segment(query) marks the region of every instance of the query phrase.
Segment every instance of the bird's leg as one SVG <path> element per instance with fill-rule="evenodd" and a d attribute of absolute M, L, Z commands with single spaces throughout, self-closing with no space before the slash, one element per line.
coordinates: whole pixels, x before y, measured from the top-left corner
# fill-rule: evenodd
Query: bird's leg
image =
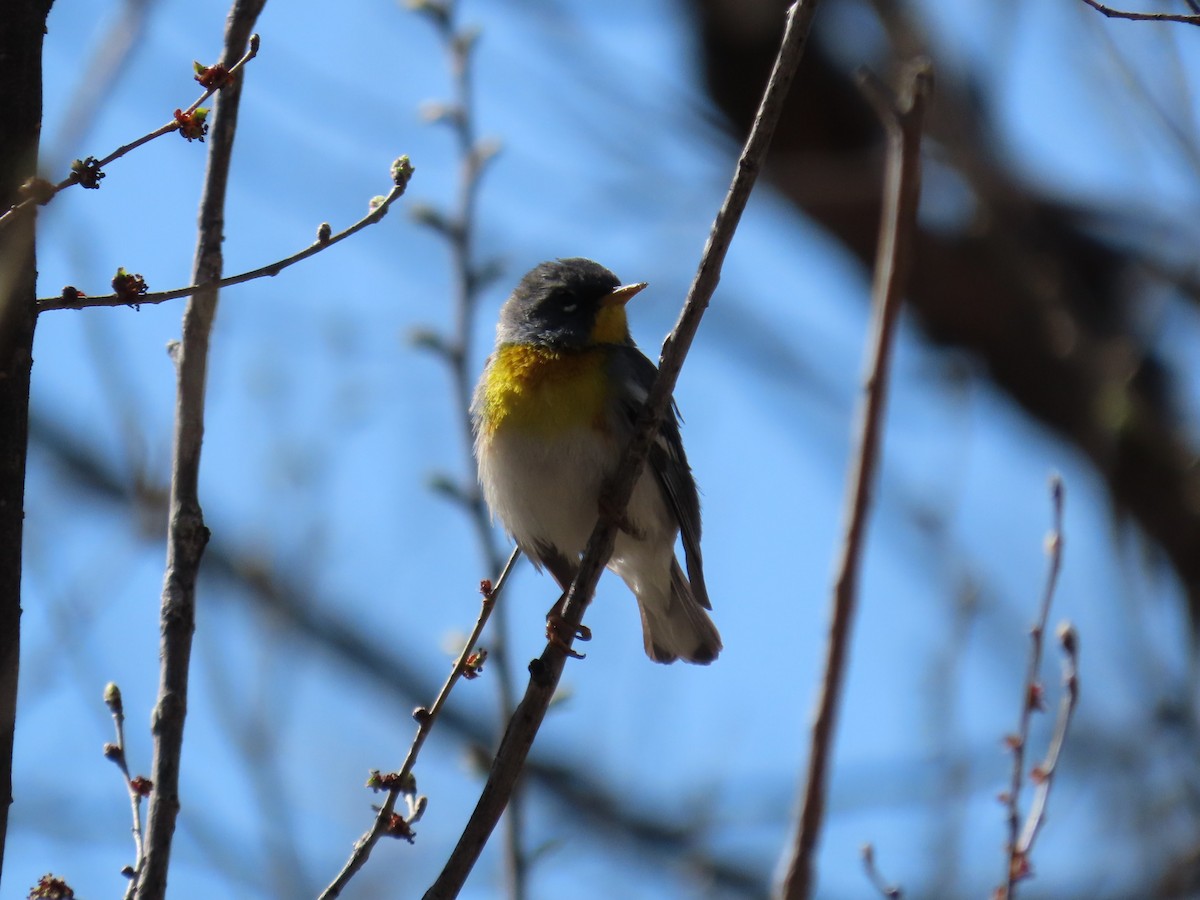
<path fill-rule="evenodd" d="M 573 658 L 582 659 L 585 655 L 577 652 L 570 645 L 564 635 L 569 634 L 575 639 L 582 641 L 590 641 L 592 636 L 590 628 L 582 624 L 572 627 L 567 623 L 562 614 L 567 595 L 565 591 L 548 612 L 546 619 L 546 635 L 548 640 Z"/>

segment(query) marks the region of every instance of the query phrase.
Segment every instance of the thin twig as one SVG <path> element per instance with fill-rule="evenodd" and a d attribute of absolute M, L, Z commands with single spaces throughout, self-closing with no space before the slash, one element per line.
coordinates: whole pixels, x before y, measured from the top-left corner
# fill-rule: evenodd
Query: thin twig
<path fill-rule="evenodd" d="M 857 597 L 859 568 L 865 544 L 867 514 L 882 440 L 891 348 L 914 236 L 920 188 L 920 143 L 924 106 L 933 81 L 930 62 L 920 58 L 907 66 L 899 98 L 867 73 L 860 76 L 860 83 L 884 125 L 888 147 L 883 208 L 872 293 L 873 315 L 871 343 L 857 428 L 857 450 L 847 487 L 844 537 L 836 572 L 823 681 L 811 733 L 808 770 L 796 835 L 781 893 L 788 900 L 810 898 L 815 880 L 815 851 L 823 823 L 829 767 Z"/>
<path fill-rule="evenodd" d="M 320 895 L 320 900 L 331 900 L 338 897 L 356 873 L 365 865 L 375 844 L 384 836 L 390 833 L 408 837 L 412 833 L 406 830 L 412 820 L 405 820 L 402 827 L 394 818 L 395 804 L 401 793 L 416 793 L 412 773 L 419 754 L 450 694 L 460 678 L 471 668 L 469 661 L 481 634 L 496 605 L 497 600 L 521 552 L 515 548 L 494 585 L 485 581 L 481 587 L 482 601 L 479 616 L 448 676 L 431 707 L 418 709 L 413 713 L 419 727 L 400 770 L 385 777 L 381 783 L 387 785 L 388 795 L 379 809 L 371 828 L 356 842 L 350 857 L 336 877 Z"/>
<path fill-rule="evenodd" d="M 201 104 L 222 89 L 238 82 L 237 75 L 241 68 L 257 55 L 260 43 L 259 36 L 253 33 L 241 46 L 247 47 L 242 56 L 229 67 L 226 77 L 209 86 L 200 97 L 185 110 L 176 112 L 175 117 L 163 125 L 120 147 L 98 161 L 89 159 L 90 165 L 86 168 L 93 173 L 100 173 L 105 166 L 157 138 L 180 130 L 182 121 L 189 119 L 199 108 Z M 81 171 L 73 170 L 71 174 L 56 184 L 46 184 L 44 190 L 11 207 L 0 216 L 0 228 L 4 227 L 20 213 L 33 206 L 47 204 L 63 190 L 84 180 Z M 227 51 L 224 56 L 227 60 L 230 55 Z M 93 178 L 103 176 L 92 174 Z"/>
<path fill-rule="evenodd" d="M 87 295 L 67 288 L 61 296 L 38 299 L 37 306 L 39 313 L 53 310 L 124 306 L 137 307 L 192 296 L 202 291 L 217 290 L 264 277 L 274 276 L 285 269 L 317 254 L 381 220 L 386 214 L 390 206 L 404 194 L 413 169 L 407 156 L 401 156 L 392 165 L 393 186 L 388 194 L 373 200 L 368 214 L 341 232 L 326 236 L 320 232 L 317 241 L 291 256 L 240 274 L 166 291 L 145 293 L 132 297 L 126 294 Z"/>
<path fill-rule="evenodd" d="M 128 768 L 126 743 L 125 739 L 123 702 L 119 687 L 114 683 L 110 683 L 105 687 L 104 700 L 110 711 L 114 725 L 116 743 L 104 745 L 104 755 L 116 764 L 124 777 L 130 802 L 132 823 L 131 829 L 135 847 L 134 863 L 122 871 L 129 878 L 125 895 L 126 900 L 130 900 L 134 897 L 145 853 L 144 846 L 144 833 L 141 814 L 141 803 L 151 783 L 140 776 L 135 779 Z"/>
<path fill-rule="evenodd" d="M 618 523 L 626 507 L 655 433 L 668 407 L 677 379 L 702 317 L 719 280 L 721 266 L 766 155 L 785 98 L 801 56 L 817 4 L 815 0 L 801 0 L 790 7 L 783 40 L 754 123 L 738 162 L 730 189 L 716 217 L 705 250 L 678 321 L 665 342 L 657 376 L 618 469 L 600 504 L 603 511 L 592 533 L 562 611 L 565 641 L 548 643 L 541 656 L 530 664 L 531 678 L 501 742 L 480 799 L 444 869 L 426 894 L 426 898 L 448 898 L 457 896 L 505 808 L 560 679 L 572 639 L 612 550 Z"/>
<path fill-rule="evenodd" d="M 868 880 L 880 895 L 888 900 L 901 900 L 903 893 L 899 887 L 888 882 L 879 871 L 876 865 L 874 855 L 874 848 L 872 844 L 868 843 L 863 845 L 861 852 L 864 867 Z"/>
<path fill-rule="evenodd" d="M 1083 2 L 1110 18 L 1117 18 L 1136 21 L 1149 21 L 1172 22 L 1187 24 L 1200 25 L 1200 15 L 1157 13 L 1145 13 L 1119 10 L 1108 6 L 1096 0 L 1083 0 Z"/>
<path fill-rule="evenodd" d="M 1045 758 L 1034 770 L 1033 777 L 1036 783 L 1035 795 L 1017 846 L 1017 852 L 1027 860 L 1037 836 L 1045 820 L 1045 812 L 1054 777 L 1072 718 L 1079 700 L 1078 655 L 1078 636 L 1071 623 L 1063 622 L 1058 628 L 1057 635 L 1063 654 L 1063 695 L 1060 701 L 1054 734 Z"/>
<path fill-rule="evenodd" d="M 220 291 L 210 286 L 192 295 L 184 312 L 181 340 L 176 349 L 177 389 L 167 557 L 160 618 L 160 685 L 152 722 L 154 752 L 145 865 L 138 878 L 137 900 L 161 900 L 165 896 L 173 835 L 180 806 L 179 781 L 192 642 L 195 625 L 195 589 L 201 558 L 209 536 L 198 497 L 198 477 L 204 426 L 205 393 L 209 339 Z M 199 233 L 192 280 L 198 284 L 214 284 L 221 275 L 225 196 L 244 78 L 235 80 L 218 96 L 199 220 Z M 235 0 L 226 25 L 224 59 L 232 63 L 245 45 L 266 0 Z"/>
<path fill-rule="evenodd" d="M 1008 869 L 1004 878 L 1003 897 L 1012 900 L 1016 897 L 1016 884 L 1030 874 L 1030 861 L 1021 847 L 1020 833 L 1021 825 L 1020 799 L 1025 779 L 1025 753 L 1030 737 L 1030 726 L 1034 713 L 1045 708 L 1043 687 L 1037 674 L 1041 671 L 1046 625 L 1050 617 L 1050 606 L 1058 585 L 1058 573 L 1062 568 L 1062 516 L 1063 494 L 1062 479 L 1056 475 L 1050 481 L 1050 495 L 1052 522 L 1050 534 L 1046 536 L 1046 552 L 1049 562 L 1037 620 L 1030 632 L 1030 658 L 1021 687 L 1021 711 L 1016 732 L 1005 740 L 1013 754 L 1013 774 L 1003 798 L 1008 820 Z M 1074 709 L 1073 678 L 1064 702 L 1070 701 L 1070 708 Z M 1069 712 L 1060 723 L 1065 735 Z M 1037 828 L 1030 835 L 1031 844 Z M 1058 762 L 1056 752 L 1052 762 Z"/>

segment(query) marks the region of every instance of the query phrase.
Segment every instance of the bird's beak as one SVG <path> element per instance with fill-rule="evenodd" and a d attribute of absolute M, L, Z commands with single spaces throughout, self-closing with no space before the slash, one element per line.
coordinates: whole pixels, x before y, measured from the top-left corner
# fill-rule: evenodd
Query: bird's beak
<path fill-rule="evenodd" d="M 647 283 L 642 282 L 619 286 L 601 300 L 601 306 L 607 306 L 624 305 L 635 295 L 647 287 Z"/>

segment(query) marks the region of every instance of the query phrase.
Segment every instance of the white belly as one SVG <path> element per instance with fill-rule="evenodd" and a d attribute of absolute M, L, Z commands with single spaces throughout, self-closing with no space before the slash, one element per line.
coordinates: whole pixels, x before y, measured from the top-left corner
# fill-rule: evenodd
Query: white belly
<path fill-rule="evenodd" d="M 585 547 L 599 515 L 598 500 L 607 479 L 614 473 L 620 448 L 612 438 L 587 428 L 573 428 L 552 440 L 513 429 L 500 429 L 484 442 L 479 454 L 480 477 L 490 509 L 519 544 L 529 552 L 540 544 L 551 544 L 574 563 Z M 660 488 L 652 474 L 644 470 L 635 489 L 626 517 L 637 535 L 619 534 L 612 567 L 620 573 L 620 563 L 626 555 L 640 556 L 650 550 L 655 556 L 665 553 L 668 567 L 676 532 Z"/>

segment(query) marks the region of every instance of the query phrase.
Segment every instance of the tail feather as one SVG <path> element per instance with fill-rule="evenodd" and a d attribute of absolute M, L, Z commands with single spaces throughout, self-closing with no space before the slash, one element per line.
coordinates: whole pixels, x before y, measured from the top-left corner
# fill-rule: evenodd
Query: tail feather
<path fill-rule="evenodd" d="M 642 622 L 646 653 L 652 660 L 662 663 L 671 663 L 678 659 L 697 664 L 708 664 L 715 660 L 722 649 L 721 638 L 715 626 L 693 591 L 678 562 L 673 560 L 672 565 L 670 591 L 657 591 L 649 586 L 637 596 Z"/>

